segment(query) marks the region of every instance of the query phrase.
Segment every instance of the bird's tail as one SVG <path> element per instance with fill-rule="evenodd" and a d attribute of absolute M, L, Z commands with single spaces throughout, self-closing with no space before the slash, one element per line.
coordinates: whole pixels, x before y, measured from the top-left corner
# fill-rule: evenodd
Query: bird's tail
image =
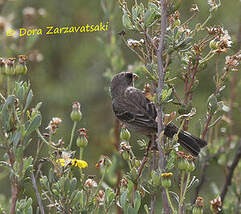
<path fill-rule="evenodd" d="M 193 136 L 189 133 L 182 130 L 179 133 L 178 138 L 178 142 L 182 147 L 188 151 L 194 156 L 198 156 L 199 153 L 201 149 L 207 145 L 207 142 L 197 137 Z M 172 138 L 178 131 L 178 129 L 173 123 L 169 123 L 166 127 L 164 131 L 164 134 L 168 137 Z"/>

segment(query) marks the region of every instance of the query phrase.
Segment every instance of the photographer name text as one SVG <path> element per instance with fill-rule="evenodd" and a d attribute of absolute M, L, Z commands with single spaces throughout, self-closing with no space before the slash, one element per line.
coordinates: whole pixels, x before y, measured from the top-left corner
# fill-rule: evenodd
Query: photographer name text
<path fill-rule="evenodd" d="M 28 36 L 26 37 L 33 36 L 40 36 L 51 35 L 62 34 L 77 33 L 100 32 L 104 32 L 108 31 L 109 23 L 103 24 L 101 21 L 99 24 L 91 25 L 88 24 L 80 26 L 67 26 L 61 27 L 49 26 L 42 28 L 24 28 L 14 29 L 10 28 L 6 31 L 6 35 L 9 37 L 19 37 Z"/>

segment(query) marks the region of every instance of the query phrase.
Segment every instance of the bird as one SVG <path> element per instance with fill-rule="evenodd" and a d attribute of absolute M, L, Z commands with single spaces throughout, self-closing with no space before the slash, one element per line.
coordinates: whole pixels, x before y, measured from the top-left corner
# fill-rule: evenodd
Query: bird
<path fill-rule="evenodd" d="M 156 108 L 154 103 L 149 100 L 142 91 L 134 86 L 134 82 L 137 77 L 136 73 L 130 72 L 122 72 L 115 75 L 112 79 L 110 85 L 110 93 L 112 101 L 112 108 L 115 115 L 117 119 L 125 125 L 129 130 L 140 133 L 147 136 L 152 136 L 156 134 L 158 130 L 158 125 L 156 120 L 157 114 Z M 189 152 L 194 156 L 198 156 L 202 148 L 206 146 L 207 142 L 183 130 L 179 130 L 179 129 L 172 121 L 165 126 L 164 131 L 164 135 L 171 139 L 179 131 L 178 138 L 178 142 L 183 148 Z"/>

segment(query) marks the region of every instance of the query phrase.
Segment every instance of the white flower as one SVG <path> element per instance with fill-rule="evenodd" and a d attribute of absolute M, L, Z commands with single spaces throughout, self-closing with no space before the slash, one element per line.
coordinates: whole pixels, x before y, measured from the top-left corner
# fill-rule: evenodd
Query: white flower
<path fill-rule="evenodd" d="M 232 42 L 231 38 L 227 30 L 224 30 L 223 33 L 220 38 L 220 41 L 223 47 L 224 46 L 226 48 L 230 48 L 232 43 Z"/>

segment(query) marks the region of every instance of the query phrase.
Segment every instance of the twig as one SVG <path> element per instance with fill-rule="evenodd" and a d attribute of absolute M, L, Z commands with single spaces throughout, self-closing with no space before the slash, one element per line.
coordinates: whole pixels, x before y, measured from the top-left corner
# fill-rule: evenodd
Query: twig
<path fill-rule="evenodd" d="M 41 198 L 38 190 L 35 178 L 33 173 L 32 172 L 31 178 L 34 190 L 35 190 L 35 192 L 38 204 L 40 209 L 40 213 L 43 214 L 45 213 L 44 210 Z"/>
<path fill-rule="evenodd" d="M 148 39 L 151 43 L 151 44 L 156 51 L 157 51 L 157 48 L 153 41 L 153 40 L 150 35 L 149 35 L 147 31 L 145 31 L 145 34 Z"/>
<path fill-rule="evenodd" d="M 162 60 L 164 45 L 164 39 L 166 34 L 167 28 L 167 4 L 166 0 L 160 0 L 161 8 L 161 30 L 159 43 L 157 53 L 158 74 L 158 87 L 156 91 L 157 91 L 157 100 L 160 102 L 162 96 L 162 92 L 164 85 L 164 78 L 165 76 L 163 64 L 163 58 Z M 156 106 L 157 111 L 158 131 L 157 143 L 159 152 L 159 163 L 158 163 L 160 171 L 164 171 L 166 163 L 165 156 L 163 149 L 162 150 L 161 145 L 163 145 L 163 140 L 162 133 L 164 129 L 163 118 L 163 111 L 161 103 L 157 103 Z M 165 190 L 163 188 L 162 192 L 163 200 L 163 205 L 164 213 L 168 214 L 169 212 L 170 214 L 170 210 Z"/>
<path fill-rule="evenodd" d="M 120 141 L 120 133 L 119 135 L 120 127 L 120 123 L 118 119 L 116 119 L 115 122 L 115 145 L 116 151 L 119 151 Z M 120 194 L 120 186 L 121 176 L 121 172 L 119 169 L 117 172 L 117 179 L 116 192 L 116 196 L 119 196 Z M 117 214 L 121 214 L 123 213 L 121 208 L 117 205 L 116 207 L 117 211 Z"/>
<path fill-rule="evenodd" d="M 205 127 L 202 133 L 202 139 L 204 139 L 207 133 L 208 129 L 210 123 L 212 118 L 212 114 L 210 112 L 206 121 Z"/>
<path fill-rule="evenodd" d="M 140 167 L 138 169 L 138 177 L 140 177 L 144 168 L 145 164 L 146 163 L 148 159 L 148 155 L 152 144 L 152 140 L 150 140 L 145 153 L 140 165 Z"/>
<path fill-rule="evenodd" d="M 231 184 L 232 179 L 234 172 L 234 171 L 238 164 L 241 158 L 241 139 L 239 142 L 238 149 L 236 153 L 234 158 L 230 167 L 228 167 L 229 169 L 228 176 L 227 174 L 226 180 L 221 193 L 221 198 L 222 202 L 223 202 L 227 193 L 228 189 L 228 188 Z"/>
<path fill-rule="evenodd" d="M 11 201 L 10 214 L 14 214 L 15 213 L 15 209 L 17 200 L 18 191 L 18 187 L 16 181 L 16 179 L 14 178 L 12 178 L 11 183 Z"/>

